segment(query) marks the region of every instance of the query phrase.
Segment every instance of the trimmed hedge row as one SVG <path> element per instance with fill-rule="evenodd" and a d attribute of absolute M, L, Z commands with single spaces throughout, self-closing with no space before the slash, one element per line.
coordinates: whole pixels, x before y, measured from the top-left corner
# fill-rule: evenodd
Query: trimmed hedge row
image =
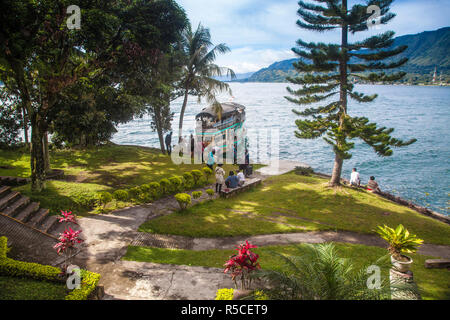
<path fill-rule="evenodd" d="M 139 187 L 133 187 L 127 190 L 115 190 L 112 195 L 108 192 L 102 192 L 98 194 L 98 203 L 104 206 L 113 199 L 120 201 L 130 201 L 136 203 L 144 203 L 157 200 L 165 196 L 172 195 L 191 189 L 198 186 L 203 186 L 207 184 L 213 172 L 210 168 L 205 167 L 200 170 L 193 170 L 189 172 L 185 172 L 182 176 L 173 176 L 169 178 L 164 178 L 159 181 L 161 182 L 151 182 L 148 184 L 144 184 Z"/>
<path fill-rule="evenodd" d="M 21 277 L 32 278 L 36 280 L 42 280 L 55 282 L 59 282 L 63 281 L 61 277 L 61 269 L 56 267 L 34 263 L 14 260 L 7 257 L 8 248 L 7 247 L 7 238 L 3 236 L 0 239 L 0 274 L 16 277 Z M 67 300 L 86 300 L 91 293 L 95 290 L 100 279 L 100 274 L 95 273 L 81 269 L 81 288 L 72 290 L 65 298 Z"/>

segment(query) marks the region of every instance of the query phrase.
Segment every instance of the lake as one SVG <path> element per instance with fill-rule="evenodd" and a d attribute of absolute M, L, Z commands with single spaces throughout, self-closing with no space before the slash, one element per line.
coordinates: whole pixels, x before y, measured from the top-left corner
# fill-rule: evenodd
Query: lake
<path fill-rule="evenodd" d="M 349 115 L 368 117 L 370 121 L 382 126 L 396 128 L 392 136 L 403 139 L 417 138 L 417 142 L 409 146 L 395 149 L 392 157 L 378 157 L 372 149 L 358 140 L 355 140 L 355 147 L 352 151 L 353 157 L 344 163 L 342 176 L 349 179 L 352 167 L 356 167 L 361 175 L 362 182 L 366 183 L 370 176 L 375 176 L 382 190 L 393 193 L 444 214 L 449 214 L 450 132 L 450 87 L 415 86 L 358 85 L 356 91 L 368 94 L 378 93 L 378 97 L 374 102 L 359 104 L 350 100 Z M 227 95 L 220 96 L 222 102 L 232 101 L 246 106 L 246 126 L 249 130 L 265 128 L 279 130 L 280 140 L 280 159 L 295 160 L 309 164 L 315 171 L 331 174 L 334 159 L 334 155 L 329 145 L 321 139 L 309 140 L 299 139 L 294 136 L 296 115 L 291 110 L 300 108 L 285 99 L 287 83 L 230 83 L 234 99 Z M 159 147 L 157 135 L 151 131 L 149 118 L 145 117 L 120 126 L 112 141 L 119 144 L 126 144 Z M 197 103 L 197 97 L 190 97 L 185 116 L 183 135 L 188 135 L 194 131 L 196 114 L 207 105 L 205 101 Z M 182 102 L 181 98 L 172 102 L 172 108 L 175 115 L 172 126 L 174 133 L 173 141 L 177 141 L 179 112 Z M 251 156 L 255 146 L 250 136 L 250 152 Z"/>

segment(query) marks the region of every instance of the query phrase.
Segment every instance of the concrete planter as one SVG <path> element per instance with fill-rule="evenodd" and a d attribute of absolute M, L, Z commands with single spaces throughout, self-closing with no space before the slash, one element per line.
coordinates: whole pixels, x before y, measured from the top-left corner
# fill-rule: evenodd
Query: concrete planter
<path fill-rule="evenodd" d="M 404 257 L 408 259 L 408 261 L 402 261 L 396 260 L 392 255 L 391 257 L 391 261 L 394 267 L 394 269 L 400 272 L 405 273 L 409 271 L 410 267 L 413 262 L 413 259 L 407 256 L 403 255 L 401 256 Z"/>

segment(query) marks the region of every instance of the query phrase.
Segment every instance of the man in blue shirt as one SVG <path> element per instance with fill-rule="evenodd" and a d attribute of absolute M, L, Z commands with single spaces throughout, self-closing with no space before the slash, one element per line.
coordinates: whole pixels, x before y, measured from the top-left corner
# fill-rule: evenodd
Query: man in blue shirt
<path fill-rule="evenodd" d="M 237 177 L 238 176 L 235 176 L 233 171 L 230 171 L 229 176 L 225 181 L 226 186 L 229 188 L 236 188 L 238 186 L 239 180 Z"/>

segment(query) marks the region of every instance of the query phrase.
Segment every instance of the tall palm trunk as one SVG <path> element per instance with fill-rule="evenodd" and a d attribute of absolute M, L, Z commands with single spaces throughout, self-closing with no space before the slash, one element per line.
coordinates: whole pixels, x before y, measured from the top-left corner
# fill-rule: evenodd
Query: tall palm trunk
<path fill-rule="evenodd" d="M 185 92 L 183 104 L 180 112 L 179 127 L 179 136 L 178 141 L 180 144 L 182 136 L 182 132 L 184 117 L 185 110 L 187 105 L 189 89 L 188 90 L 188 86 L 185 87 Z"/>
<path fill-rule="evenodd" d="M 347 83 L 348 79 L 347 68 L 347 61 L 348 39 L 348 24 L 344 21 L 342 26 L 341 41 L 341 57 L 339 65 L 340 77 L 340 109 L 339 130 L 343 129 L 344 120 L 347 113 Z M 336 186 L 340 185 L 341 174 L 344 159 L 336 152 L 334 165 L 331 179 L 329 183 L 330 186 Z M 347 11 L 347 0 L 342 0 L 342 10 L 345 14 Z M 340 141 L 341 137 L 336 143 L 339 150 L 342 146 L 342 141 Z"/>

